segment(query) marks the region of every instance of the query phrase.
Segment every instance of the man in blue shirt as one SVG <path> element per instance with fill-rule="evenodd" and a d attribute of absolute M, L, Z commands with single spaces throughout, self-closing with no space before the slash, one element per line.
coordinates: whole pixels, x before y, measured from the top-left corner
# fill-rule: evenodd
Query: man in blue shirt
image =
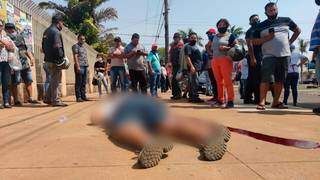
<path fill-rule="evenodd" d="M 147 59 L 148 66 L 150 78 L 150 92 L 152 97 L 158 97 L 158 93 L 157 92 L 160 82 L 161 75 L 161 71 L 160 58 L 156 48 L 158 48 L 156 44 L 153 44 L 151 49 L 152 49 L 150 53 L 148 54 Z"/>

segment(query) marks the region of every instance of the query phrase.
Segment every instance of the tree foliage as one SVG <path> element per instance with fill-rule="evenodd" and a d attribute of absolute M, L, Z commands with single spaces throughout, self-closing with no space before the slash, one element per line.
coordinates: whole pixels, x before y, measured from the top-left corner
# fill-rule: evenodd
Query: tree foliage
<path fill-rule="evenodd" d="M 101 24 L 109 20 L 114 20 L 118 18 L 117 13 L 115 9 L 111 7 L 101 8 L 101 5 L 110 0 L 65 0 L 67 4 L 66 6 L 58 4 L 53 1 L 47 1 L 39 3 L 39 6 L 44 9 L 52 9 L 59 13 L 63 15 L 65 25 L 73 32 L 77 34 L 81 33 L 86 36 L 86 40 L 88 44 L 98 48 L 97 51 L 102 50 L 106 42 L 101 42 L 101 33 L 105 27 Z M 105 38 L 102 33 L 103 38 Z"/>

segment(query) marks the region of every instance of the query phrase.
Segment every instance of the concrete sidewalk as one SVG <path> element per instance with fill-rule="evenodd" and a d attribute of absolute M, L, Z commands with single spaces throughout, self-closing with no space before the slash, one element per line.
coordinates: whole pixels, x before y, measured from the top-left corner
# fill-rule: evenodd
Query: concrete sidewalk
<path fill-rule="evenodd" d="M 274 144 L 258 140 L 245 136 L 233 133 L 231 140 L 228 144 L 228 151 L 222 160 L 215 162 L 202 161 L 198 159 L 199 154 L 195 148 L 183 145 L 177 144 L 169 156 L 161 161 L 159 166 L 149 169 L 139 169 L 135 163 L 137 155 L 133 152 L 120 148 L 109 141 L 103 130 L 89 125 L 90 113 L 99 102 L 93 101 L 82 103 L 75 103 L 71 97 L 66 99 L 69 106 L 65 108 L 54 108 L 45 106 L 14 108 L 10 110 L 0 110 L 0 180 L 20 179 L 25 180 L 59 179 L 74 180 L 82 179 L 86 180 L 91 179 L 189 179 L 297 179 L 320 179 L 320 149 L 308 150 Z M 232 110 L 213 109 L 206 105 L 194 105 L 182 101 L 173 103 L 167 99 L 170 97 L 166 94 L 163 98 L 168 104 L 172 113 L 199 118 L 210 121 L 215 121 L 231 127 L 243 129 L 274 136 L 320 142 L 320 116 L 316 116 L 306 109 L 295 109 L 276 111 L 257 112 L 254 106 L 241 106 Z"/>

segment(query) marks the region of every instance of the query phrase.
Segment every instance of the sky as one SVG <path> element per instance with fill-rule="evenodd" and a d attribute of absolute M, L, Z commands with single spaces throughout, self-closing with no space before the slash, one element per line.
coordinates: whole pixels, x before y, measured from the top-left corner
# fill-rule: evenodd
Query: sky
<path fill-rule="evenodd" d="M 216 22 L 221 18 L 227 18 L 231 24 L 242 27 L 246 30 L 249 28 L 249 16 L 253 14 L 259 14 L 263 21 L 266 17 L 264 14 L 264 5 L 270 1 L 268 0 L 183 0 L 169 0 L 170 13 L 169 16 L 170 39 L 177 30 L 185 30 L 191 28 L 206 40 L 205 32 L 210 28 L 215 27 Z M 157 33 L 163 0 L 110 0 L 101 6 L 103 7 L 114 7 L 118 12 L 119 19 L 113 21 L 109 21 L 104 24 L 108 28 L 117 27 L 119 29 L 113 32 L 122 38 L 124 42 L 129 42 L 131 37 L 130 34 L 137 32 L 137 33 L 141 34 L 141 43 L 145 45 L 147 49 L 150 49 L 151 44 L 155 42 L 155 36 Z M 315 5 L 314 0 L 278 0 L 279 16 L 289 17 L 298 24 L 302 31 L 300 38 L 306 39 L 310 39 L 310 34 L 317 15 L 319 11 L 319 7 Z M 164 46 L 164 29 L 162 28 L 160 35 L 160 37 L 157 42 L 159 46 Z M 52 0 L 59 3 L 63 3 L 63 0 Z M 33 0 L 37 2 L 41 0 Z"/>

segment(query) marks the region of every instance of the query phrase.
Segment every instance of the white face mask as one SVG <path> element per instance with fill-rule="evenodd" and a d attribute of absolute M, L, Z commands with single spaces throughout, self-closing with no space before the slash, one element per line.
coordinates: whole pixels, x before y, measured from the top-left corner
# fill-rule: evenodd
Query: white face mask
<path fill-rule="evenodd" d="M 102 61 L 104 60 L 100 57 L 101 58 L 97 58 L 98 61 Z"/>

